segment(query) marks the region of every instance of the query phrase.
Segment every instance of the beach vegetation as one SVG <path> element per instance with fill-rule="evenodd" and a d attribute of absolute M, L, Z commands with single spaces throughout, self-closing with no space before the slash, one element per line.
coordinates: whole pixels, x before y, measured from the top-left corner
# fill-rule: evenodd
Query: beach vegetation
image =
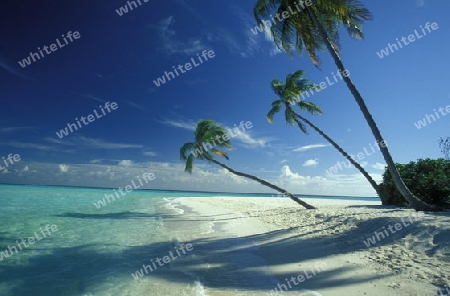
<path fill-rule="evenodd" d="M 425 158 L 427 159 L 419 159 L 416 161 L 412 161 L 407 164 L 396 164 L 397 169 L 405 183 L 415 195 L 425 202 L 442 207 L 450 208 L 450 161 L 442 158 L 436 159 Z M 382 201 L 383 205 L 407 206 L 408 205 L 396 186 L 392 178 L 390 171 L 386 169 L 383 175 L 383 182 L 378 185 L 383 194 Z"/>

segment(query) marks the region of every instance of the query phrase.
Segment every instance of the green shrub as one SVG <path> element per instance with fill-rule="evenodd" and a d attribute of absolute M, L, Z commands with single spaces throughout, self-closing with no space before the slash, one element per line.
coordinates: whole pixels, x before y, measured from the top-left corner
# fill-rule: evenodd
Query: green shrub
<path fill-rule="evenodd" d="M 406 185 L 415 196 L 428 203 L 442 206 L 450 202 L 450 161 L 442 158 L 438 159 L 420 159 L 416 162 L 411 161 L 409 164 L 396 164 L 397 169 Z M 382 196 L 382 205 L 408 206 L 407 202 L 397 189 L 394 183 L 388 167 L 383 174 L 383 181 L 380 185 L 380 192 Z"/>

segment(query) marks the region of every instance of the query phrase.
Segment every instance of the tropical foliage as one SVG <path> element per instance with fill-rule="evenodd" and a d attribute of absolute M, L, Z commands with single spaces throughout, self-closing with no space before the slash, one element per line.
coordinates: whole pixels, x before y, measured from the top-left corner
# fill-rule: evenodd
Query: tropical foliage
<path fill-rule="evenodd" d="M 406 184 L 416 196 L 429 203 L 440 206 L 448 207 L 450 202 L 450 161 L 443 159 L 420 159 L 416 162 L 411 161 L 409 164 L 396 164 L 397 168 Z M 383 175 L 383 183 L 379 184 L 380 189 L 383 193 L 382 201 L 384 205 L 389 205 L 406 206 L 407 204 L 405 200 L 397 189 L 393 181 L 389 170 L 386 170 Z"/>

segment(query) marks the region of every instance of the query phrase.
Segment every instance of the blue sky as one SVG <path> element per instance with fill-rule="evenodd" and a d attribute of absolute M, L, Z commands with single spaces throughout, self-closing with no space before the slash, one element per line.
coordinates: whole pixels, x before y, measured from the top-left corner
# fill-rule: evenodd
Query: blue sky
<path fill-rule="evenodd" d="M 277 115 L 273 124 L 268 123 L 265 117 L 275 96 L 270 87 L 271 80 L 277 78 L 283 81 L 286 75 L 301 69 L 306 71 L 305 77 L 318 84 L 337 71 L 327 51 L 321 55 L 321 70 L 316 69 L 306 55 L 290 58 L 275 48 L 273 43 L 264 33 L 254 34 L 250 31 L 256 24 L 252 16 L 254 1 L 228 1 L 221 6 L 208 1 L 168 0 L 161 4 L 149 1 L 121 16 L 116 12 L 126 1 L 109 1 L 64 1 L 45 1 L 45 5 L 31 1 L 2 5 L 0 59 L 1 106 L 0 111 L 0 158 L 19 153 L 21 160 L 0 171 L 0 183 L 7 183 L 115 187 L 127 185 L 145 172 L 153 172 L 157 178 L 144 188 L 161 189 L 250 192 L 273 192 L 259 184 L 234 176 L 210 163 L 196 162 L 192 176 L 184 172 L 184 164 L 179 158 L 179 150 L 183 143 L 193 140 L 193 129 L 199 119 L 213 119 L 227 128 L 250 120 L 252 128 L 231 139 L 234 149 L 229 152 L 230 160 L 222 160 L 234 169 L 259 176 L 295 193 L 310 194 L 375 196 L 375 192 L 355 168 L 347 168 L 329 176 L 326 171 L 344 158 L 321 137 L 312 130 L 306 135 L 285 123 L 282 114 Z M 382 0 L 365 4 L 375 18 L 364 25 L 365 37 L 363 41 L 350 39 L 343 29 L 341 58 L 365 100 L 381 131 L 396 162 L 404 163 L 421 158 L 441 156 L 437 143 L 439 137 L 447 137 L 450 117 L 444 115 L 419 129 L 414 124 L 439 108 L 450 105 L 448 54 L 450 30 L 450 2 L 443 0 L 426 0 L 393 2 Z M 308 99 L 322 107 L 324 114 L 320 116 L 305 115 L 351 154 L 368 151 L 375 141 L 353 98 L 343 82 L 339 81 Z M 157 87 L 153 81 L 175 66 L 189 62 L 204 51 L 214 51 L 214 57 Z M 378 150 L 360 161 L 375 180 L 380 180 L 385 162 Z M 376 53 L 405 36 L 414 34 L 415 29 L 423 37 L 381 59 Z M 61 139 L 56 133 L 83 116 L 101 112 L 100 105 L 107 112 Z M 18 63 L 40 48 L 56 43 L 57 37 L 63 46 L 42 56 L 24 68 Z M 439 28 L 424 35 L 420 29 L 428 22 L 436 22 Z M 78 39 L 62 41 L 69 31 L 79 33 Z M 109 113 L 103 106 L 116 101 L 118 108 Z"/>

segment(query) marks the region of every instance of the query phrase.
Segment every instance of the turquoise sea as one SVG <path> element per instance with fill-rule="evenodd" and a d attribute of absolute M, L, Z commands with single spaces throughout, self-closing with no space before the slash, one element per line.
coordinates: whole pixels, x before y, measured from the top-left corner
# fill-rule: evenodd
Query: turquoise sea
<path fill-rule="evenodd" d="M 210 198 L 220 195 L 247 196 L 272 196 L 268 194 L 235 194 L 171 191 L 137 190 L 99 207 L 94 205 L 107 194 L 112 194 L 112 189 L 78 188 L 70 187 L 17 185 L 0 185 L 0 295 L 10 296 L 29 295 L 39 296 L 78 295 L 82 296 L 111 295 L 267 295 L 263 291 L 269 291 L 276 282 L 269 274 L 249 274 L 246 278 L 233 276 L 234 270 L 264 265 L 263 259 L 250 254 L 245 248 L 233 253 L 221 251 L 243 241 L 238 238 L 220 240 L 220 244 L 208 239 L 215 237 L 220 229 L 201 219 L 195 219 L 192 210 L 180 208 L 170 198 L 196 196 Z M 157 258 L 168 256 L 170 251 L 177 259 L 156 263 Z M 212 272 L 208 269 L 212 262 L 221 267 Z M 147 264 L 147 274 L 135 273 Z M 261 294 L 246 291 L 262 290 Z M 191 251 L 185 249 L 191 242 Z"/>

